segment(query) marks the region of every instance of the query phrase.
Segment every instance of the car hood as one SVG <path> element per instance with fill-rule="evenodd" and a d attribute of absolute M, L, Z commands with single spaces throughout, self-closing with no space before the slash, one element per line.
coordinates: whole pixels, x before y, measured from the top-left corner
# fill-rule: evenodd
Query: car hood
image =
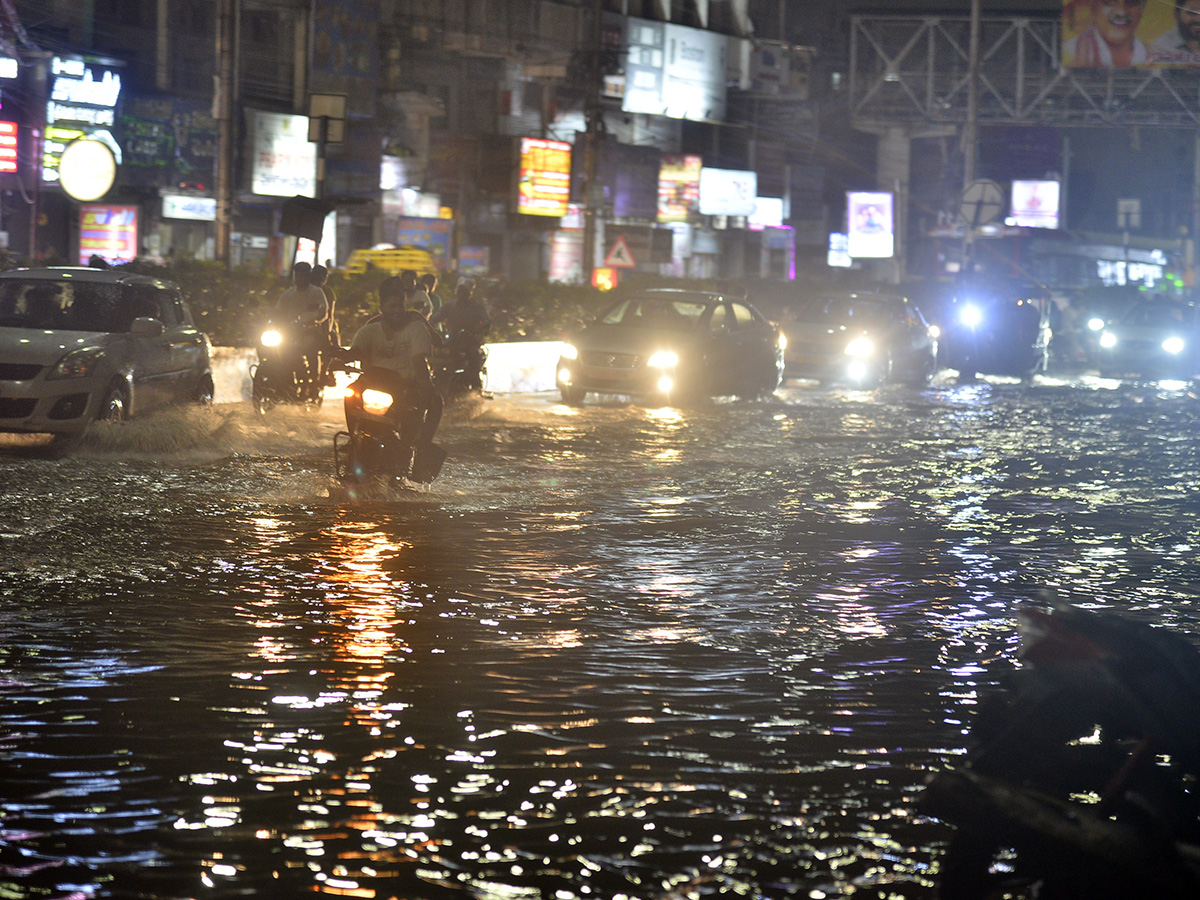
<path fill-rule="evenodd" d="M 21 364 L 53 365 L 67 353 L 84 347 L 104 347 L 120 341 L 123 336 L 105 333 L 15 328 L 0 328 L 0 356 L 5 362 Z"/>
<path fill-rule="evenodd" d="M 599 351 L 613 353 L 648 354 L 663 349 L 681 350 L 694 345 L 697 339 L 695 332 L 682 332 L 674 330 L 601 324 L 590 326 L 568 342 L 580 350 Z"/>

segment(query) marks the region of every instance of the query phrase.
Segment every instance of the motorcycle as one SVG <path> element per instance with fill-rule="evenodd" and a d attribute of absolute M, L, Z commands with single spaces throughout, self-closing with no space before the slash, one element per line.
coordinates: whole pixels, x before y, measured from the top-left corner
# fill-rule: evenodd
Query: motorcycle
<path fill-rule="evenodd" d="M 446 457 L 445 451 L 434 443 L 417 443 L 416 434 L 420 426 L 421 408 L 401 393 L 393 393 L 379 386 L 368 387 L 364 383 L 361 367 L 353 363 L 342 362 L 337 365 L 338 369 L 358 376 L 346 389 L 344 399 L 346 430 L 337 432 L 334 437 L 334 476 L 350 491 L 372 483 L 391 483 L 401 479 L 420 484 L 429 484 L 438 476 Z"/>
<path fill-rule="evenodd" d="M 1023 610 L 1021 665 L 1002 691 L 981 705 L 964 765 L 930 779 L 923 798 L 927 812 L 957 827 L 940 863 L 939 896 L 943 900 L 1033 896 L 1063 900 L 1116 900 L 1137 896 L 1200 897 L 1200 801 L 1196 789 L 1200 759 L 1200 650 L 1182 636 L 1117 616 L 1056 603 L 1049 611 Z"/>
<path fill-rule="evenodd" d="M 279 404 L 301 404 L 312 407 L 319 406 L 323 399 L 324 388 L 329 380 L 325 371 L 323 355 L 316 346 L 310 330 L 295 323 L 280 324 L 268 321 L 257 342 L 258 362 L 251 367 L 252 385 L 252 400 L 258 412 L 264 412 Z"/>
<path fill-rule="evenodd" d="M 484 383 L 486 379 L 488 351 L 481 338 L 463 331 L 456 331 L 445 334 L 441 365 L 435 375 L 435 384 L 446 400 L 470 393 L 485 394 Z"/>

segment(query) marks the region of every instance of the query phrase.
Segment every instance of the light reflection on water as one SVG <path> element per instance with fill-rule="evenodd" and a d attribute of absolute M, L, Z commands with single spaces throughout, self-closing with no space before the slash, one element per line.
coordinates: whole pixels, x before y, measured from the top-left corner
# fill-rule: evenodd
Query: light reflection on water
<path fill-rule="evenodd" d="M 442 434 L 451 458 L 431 493 L 344 506 L 327 498 L 335 409 L 257 418 L 237 407 L 179 414 L 98 434 L 76 458 L 52 461 L 18 448 L 0 459 L 0 695 L 6 790 L 0 802 L 0 890 L 15 896 L 237 896 L 650 898 L 719 895 L 929 897 L 942 825 L 921 818 L 918 794 L 926 776 L 961 753 L 974 708 L 1016 649 L 1013 609 L 1045 584 L 1189 631 L 1196 620 L 1197 399 L 1185 389 L 1051 380 L 875 392 L 792 389 L 773 401 L 654 411 L 609 402 L 574 410 L 546 396 L 503 400 L 450 418 Z"/>

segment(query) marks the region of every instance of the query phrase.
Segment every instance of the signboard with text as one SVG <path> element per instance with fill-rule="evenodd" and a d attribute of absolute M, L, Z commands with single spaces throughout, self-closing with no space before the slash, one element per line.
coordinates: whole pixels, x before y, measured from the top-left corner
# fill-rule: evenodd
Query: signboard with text
<path fill-rule="evenodd" d="M 1060 185 L 1058 181 L 1039 180 L 1037 181 L 1014 181 L 1012 185 L 1010 214 L 1006 221 L 1008 225 L 1054 229 L 1059 228 L 1059 211 Z"/>
<path fill-rule="evenodd" d="M 316 192 L 316 168 L 317 146 L 308 140 L 308 121 L 306 116 L 254 111 L 251 115 L 252 148 L 251 163 L 251 191 L 255 194 L 273 196 L 314 196 Z"/>
<path fill-rule="evenodd" d="M 567 212 L 570 196 L 571 144 L 563 141 L 527 137 L 521 139 L 517 213 L 521 214 L 563 217 Z"/>
<path fill-rule="evenodd" d="M 697 155 L 664 155 L 661 161 L 658 192 L 658 209 L 657 220 L 662 223 L 682 222 L 699 213 L 700 191 L 700 175 L 702 167 L 702 158 Z"/>
<path fill-rule="evenodd" d="M 851 258 L 891 258 L 894 254 L 893 194 L 884 192 L 847 192 L 848 251 Z"/>
<path fill-rule="evenodd" d="M 121 76 L 115 68 L 86 62 L 82 59 L 54 56 L 50 63 L 50 96 L 47 102 L 42 162 L 42 180 L 51 183 L 59 181 L 58 167 L 63 152 L 72 141 L 86 136 L 103 143 L 111 149 L 117 164 L 122 161 L 121 149 L 111 132 L 116 120 L 116 108 L 121 95 Z"/>

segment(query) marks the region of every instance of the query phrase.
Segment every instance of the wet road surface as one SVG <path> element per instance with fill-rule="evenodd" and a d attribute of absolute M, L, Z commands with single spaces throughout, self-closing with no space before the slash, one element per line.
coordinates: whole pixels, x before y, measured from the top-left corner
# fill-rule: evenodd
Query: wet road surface
<path fill-rule="evenodd" d="M 920 815 L 920 785 L 961 753 L 975 705 L 1016 651 L 1013 611 L 1044 586 L 1192 634 L 1199 613 L 1200 402 L 1191 386 L 1077 379 L 853 392 L 790 384 L 773 399 L 676 411 L 605 402 L 569 409 L 548 394 L 504 397 L 451 409 L 440 438 L 451 457 L 432 491 L 351 504 L 329 499 L 335 405 L 313 414 L 279 409 L 260 419 L 239 405 L 184 411 L 97 431 L 76 456 L 55 461 L 15 438 L 0 443 L 0 897 L 200 897 L 535 898 L 833 897 L 930 898 L 945 826 Z"/>

